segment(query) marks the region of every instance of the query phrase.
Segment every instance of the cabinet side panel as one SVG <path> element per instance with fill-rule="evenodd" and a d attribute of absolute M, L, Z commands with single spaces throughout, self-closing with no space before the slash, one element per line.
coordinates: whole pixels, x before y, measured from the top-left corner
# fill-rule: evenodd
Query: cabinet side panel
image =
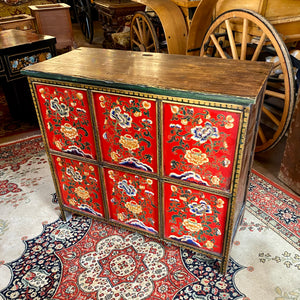
<path fill-rule="evenodd" d="M 242 220 L 247 199 L 249 184 L 250 175 L 255 153 L 255 147 L 256 143 L 261 111 L 261 107 L 263 99 L 264 88 L 258 96 L 257 103 L 246 108 L 245 113 L 245 117 L 248 121 L 248 125 L 247 125 L 242 158 L 240 171 L 236 193 L 236 197 L 234 210 L 233 223 L 233 239 L 237 229 L 238 225 Z"/>

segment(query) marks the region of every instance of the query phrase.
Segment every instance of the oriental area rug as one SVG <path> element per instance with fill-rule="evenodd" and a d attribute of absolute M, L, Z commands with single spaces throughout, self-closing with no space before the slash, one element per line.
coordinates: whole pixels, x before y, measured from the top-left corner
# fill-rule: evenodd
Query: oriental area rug
<path fill-rule="evenodd" d="M 95 299 L 116 300 L 146 299 L 161 300 L 189 300 L 193 299 L 204 300 L 232 299 L 251 300 L 271 300 L 300 299 L 300 232 L 299 219 L 300 205 L 297 198 L 254 171 L 251 175 L 246 213 L 231 248 L 228 270 L 225 276 L 217 273 L 218 261 L 196 253 L 176 247 L 166 243 L 85 217 L 73 215 L 65 222 L 60 219 L 60 212 L 45 152 L 41 138 L 32 138 L 17 142 L 0 146 L 0 299 L 16 299 L 91 300 Z"/>

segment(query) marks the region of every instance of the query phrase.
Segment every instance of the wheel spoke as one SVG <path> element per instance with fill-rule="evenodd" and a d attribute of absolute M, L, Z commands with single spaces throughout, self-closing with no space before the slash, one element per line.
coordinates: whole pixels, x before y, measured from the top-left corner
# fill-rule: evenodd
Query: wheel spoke
<path fill-rule="evenodd" d="M 273 122 L 274 123 L 278 126 L 280 125 L 280 120 L 277 119 L 275 115 L 264 106 L 263 105 L 262 110 Z"/>
<path fill-rule="evenodd" d="M 142 23 L 143 27 L 142 25 L 143 39 L 144 43 L 147 44 L 148 40 L 147 42 L 146 35 L 146 30 L 147 28 L 146 27 L 147 25 L 144 19 Z"/>
<path fill-rule="evenodd" d="M 141 38 L 139 34 L 138 30 L 134 24 L 132 27 L 133 28 L 136 35 L 140 43 L 142 42 Z"/>
<path fill-rule="evenodd" d="M 221 57 L 224 59 L 227 59 L 227 57 L 224 52 L 221 46 L 217 40 L 214 34 L 211 34 L 210 37 L 214 44 Z"/>
<path fill-rule="evenodd" d="M 145 41 L 146 39 L 146 44 L 148 44 L 150 40 L 151 33 L 149 29 L 146 31 L 146 37 Z"/>
<path fill-rule="evenodd" d="M 263 144 L 267 142 L 267 140 L 265 136 L 261 127 L 262 126 L 259 126 L 258 133 L 260 139 L 262 143 Z"/>
<path fill-rule="evenodd" d="M 141 43 L 145 42 L 144 41 L 143 38 L 143 34 L 140 22 L 140 21 L 137 17 L 136 21 L 138 28 L 138 30 L 140 38 Z"/>
<path fill-rule="evenodd" d="M 281 93 L 269 90 L 266 90 L 265 93 L 267 95 L 282 99 L 283 100 L 285 100 L 286 96 L 284 93 Z"/>
<path fill-rule="evenodd" d="M 263 33 L 258 44 L 254 53 L 252 57 L 251 61 L 256 61 L 258 59 L 259 55 L 261 52 L 261 50 L 265 42 L 266 35 L 267 34 Z"/>
<path fill-rule="evenodd" d="M 149 50 L 153 48 L 155 48 L 155 44 L 153 42 L 152 44 L 147 46 L 146 49 Z"/>
<path fill-rule="evenodd" d="M 247 59 L 246 58 L 247 46 L 248 27 L 249 22 L 248 19 L 244 19 L 243 22 L 243 33 L 242 38 L 241 51 L 241 55 L 240 59 L 243 60 Z"/>
<path fill-rule="evenodd" d="M 140 46 L 140 43 L 133 39 L 131 41 L 138 46 Z"/>
<path fill-rule="evenodd" d="M 225 23 L 226 27 L 229 40 L 230 45 L 233 58 L 234 59 L 238 59 L 237 48 L 236 50 L 236 45 L 233 34 L 230 23 L 231 22 L 227 19 L 226 21 L 225 19 Z"/>

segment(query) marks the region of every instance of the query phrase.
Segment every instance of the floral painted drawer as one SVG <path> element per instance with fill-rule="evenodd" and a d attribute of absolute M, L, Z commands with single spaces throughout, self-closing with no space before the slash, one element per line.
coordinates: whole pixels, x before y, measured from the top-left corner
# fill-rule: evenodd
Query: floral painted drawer
<path fill-rule="evenodd" d="M 156 102 L 154 101 L 120 95 L 94 92 L 93 97 L 101 146 L 102 153 L 104 161 L 145 171 L 152 172 L 157 172 L 157 113 Z"/>
<path fill-rule="evenodd" d="M 164 184 L 165 229 L 165 237 L 173 240 L 191 245 L 203 249 L 221 254 L 223 250 L 223 246 L 228 204 L 228 199 L 223 196 L 217 196 L 213 194 L 190 188 L 168 183 Z"/>
<path fill-rule="evenodd" d="M 52 158 L 56 174 L 58 179 L 58 183 L 63 204 L 71 208 L 93 215 L 93 216 L 104 217 L 104 210 L 98 166 L 94 164 L 88 163 L 53 155 Z"/>
<path fill-rule="evenodd" d="M 42 84 L 36 84 L 35 88 L 44 126 L 46 132 L 48 144 L 51 149 L 87 158 L 96 159 L 96 151 L 92 128 L 92 123 L 87 98 L 87 92 L 84 90 L 60 86 L 54 86 Z"/>
<path fill-rule="evenodd" d="M 240 121 L 241 112 L 228 111 L 197 106 L 182 105 L 171 103 L 165 103 L 163 110 L 164 114 L 163 121 L 163 141 L 164 153 L 169 153 L 170 155 L 164 156 L 164 174 L 173 178 L 189 181 L 206 186 L 213 187 L 223 190 L 229 191 L 232 179 Z"/>
<path fill-rule="evenodd" d="M 159 228 L 158 197 L 158 185 L 157 180 L 136 175 L 125 172 L 108 169 L 105 168 L 105 182 L 107 197 L 109 208 L 109 217 L 114 220 L 132 227 L 141 229 L 153 234 L 158 234 Z"/>

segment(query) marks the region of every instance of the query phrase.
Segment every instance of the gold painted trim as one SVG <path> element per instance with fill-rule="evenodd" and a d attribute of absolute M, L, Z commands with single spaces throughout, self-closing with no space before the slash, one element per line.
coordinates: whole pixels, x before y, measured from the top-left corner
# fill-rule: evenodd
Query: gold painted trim
<path fill-rule="evenodd" d="M 51 85 L 59 85 L 66 86 L 83 89 L 87 89 L 92 91 L 108 93 L 122 96 L 126 95 L 127 96 L 131 96 L 145 99 L 150 100 L 155 100 L 170 101 L 170 103 L 178 102 L 182 104 L 191 105 L 201 105 L 207 107 L 212 107 L 231 110 L 229 109 L 235 110 L 242 111 L 244 107 L 243 105 L 228 103 L 220 102 L 209 100 L 200 100 L 188 98 L 178 97 L 173 97 L 164 95 L 134 91 L 123 89 L 111 88 L 105 87 L 89 84 L 76 83 L 58 80 L 38 78 L 32 76 L 30 80 Z M 235 99 L 237 97 L 231 96 L 229 97 Z"/>

